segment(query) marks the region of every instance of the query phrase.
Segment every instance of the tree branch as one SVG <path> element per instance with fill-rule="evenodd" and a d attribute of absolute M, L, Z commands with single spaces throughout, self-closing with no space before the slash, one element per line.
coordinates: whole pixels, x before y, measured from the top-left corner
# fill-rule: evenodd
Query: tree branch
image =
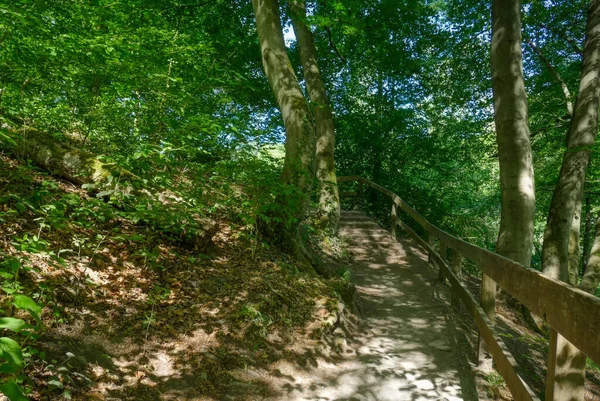
<path fill-rule="evenodd" d="M 561 86 L 566 100 L 566 105 L 569 115 L 572 116 L 573 114 L 573 105 L 570 92 L 566 83 L 562 78 L 556 69 L 545 56 L 539 48 L 534 44 L 530 38 L 526 38 L 526 42 L 532 49 L 536 53 L 538 57 Z"/>
<path fill-rule="evenodd" d="M 567 41 L 567 42 L 579 56 L 583 56 L 583 52 L 582 48 L 578 45 L 576 41 L 565 33 L 552 28 L 545 24 L 539 22 L 538 26 L 547 30 L 559 36 L 560 36 Z"/>
<path fill-rule="evenodd" d="M 325 26 L 324 25 L 324 29 L 327 31 L 330 45 L 340 59 L 343 63 L 346 63 L 346 58 L 342 56 L 338 49 L 333 41 L 332 34 L 332 33 L 329 27 Z"/>
<path fill-rule="evenodd" d="M 551 192 L 555 191 L 553 187 L 539 187 L 541 188 L 536 188 L 536 191 Z M 584 193 L 586 195 L 600 196 L 600 192 L 596 191 L 589 191 L 585 190 Z"/>
<path fill-rule="evenodd" d="M 174 5 L 166 7 L 164 8 L 167 9 L 177 8 L 181 9 L 188 8 L 202 7 L 212 3 L 212 1 L 207 1 L 205 2 L 193 4 L 181 5 Z"/>

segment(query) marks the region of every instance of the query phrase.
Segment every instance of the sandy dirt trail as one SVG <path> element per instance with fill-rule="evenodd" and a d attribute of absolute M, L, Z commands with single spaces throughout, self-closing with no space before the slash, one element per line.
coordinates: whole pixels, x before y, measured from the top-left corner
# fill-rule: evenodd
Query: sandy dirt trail
<path fill-rule="evenodd" d="M 477 394 L 469 366 L 463 352 L 466 346 L 455 324 L 456 319 L 449 306 L 447 288 L 437 282 L 437 273 L 427 264 L 426 256 L 414 241 L 404 238 L 394 242 L 389 234 L 366 216 L 358 212 L 343 212 L 340 229 L 342 234 L 348 241 L 356 262 L 352 269 L 353 280 L 356 284 L 361 312 L 364 320 L 364 328 L 351 342 L 352 352 L 340 361 L 333 363 L 321 362 L 318 367 L 301 373 L 293 371 L 294 382 L 282 388 L 279 399 L 291 400 L 348 401 L 423 401 L 427 400 L 468 401 L 477 400 Z"/>

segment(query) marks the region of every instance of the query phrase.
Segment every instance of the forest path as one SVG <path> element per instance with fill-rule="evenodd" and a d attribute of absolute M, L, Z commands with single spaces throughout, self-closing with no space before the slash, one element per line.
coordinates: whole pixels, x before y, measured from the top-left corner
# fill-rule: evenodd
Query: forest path
<path fill-rule="evenodd" d="M 336 363 L 323 363 L 300 379 L 301 384 L 288 388 L 285 400 L 356 401 L 422 401 L 426 400 L 469 401 L 478 400 L 475 385 L 464 353 L 467 345 L 461 330 L 454 326 L 453 313 L 449 305 L 447 288 L 437 282 L 437 274 L 428 265 L 425 255 L 412 240 L 400 237 L 396 243 L 390 234 L 365 215 L 358 212 L 343 212 L 340 227 L 341 233 L 350 243 L 349 249 L 356 259 L 352 271 L 364 323 L 363 328 L 351 341 L 352 353 Z"/>

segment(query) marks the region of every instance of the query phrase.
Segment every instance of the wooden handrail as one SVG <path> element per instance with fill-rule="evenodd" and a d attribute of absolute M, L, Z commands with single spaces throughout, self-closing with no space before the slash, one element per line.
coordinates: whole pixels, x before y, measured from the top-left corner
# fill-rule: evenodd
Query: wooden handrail
<path fill-rule="evenodd" d="M 440 272 L 452 285 L 453 294 L 461 299 L 478 326 L 481 337 L 485 340 L 499 370 L 516 400 L 537 400 L 536 396 L 518 374 L 516 363 L 495 331 L 492 323 L 488 318 L 489 311 L 484 311 L 454 273 L 456 268 L 449 269 L 445 259 L 436 253 L 432 245 L 432 239 L 438 238 L 443 247 L 452 248 L 454 255 L 460 255 L 474 262 L 483 273 L 537 315 L 543 317 L 550 327 L 558 332 L 595 362 L 600 363 L 600 332 L 598 328 L 600 321 L 600 299 L 563 282 L 553 279 L 502 256 L 467 242 L 448 233 L 431 223 L 395 193 L 360 176 L 346 176 L 338 178 L 338 182 L 360 182 L 390 197 L 393 203 L 417 222 L 429 235 L 429 241 L 424 240 L 393 213 L 393 217 L 397 224 L 412 236 L 425 249 L 440 268 Z"/>

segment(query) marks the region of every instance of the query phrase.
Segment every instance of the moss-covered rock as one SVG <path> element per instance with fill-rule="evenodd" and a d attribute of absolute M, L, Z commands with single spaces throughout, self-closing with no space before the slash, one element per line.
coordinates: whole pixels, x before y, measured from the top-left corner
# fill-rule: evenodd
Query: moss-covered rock
<path fill-rule="evenodd" d="M 28 127 L 17 129 L 4 125 L 0 125 L 0 148 L 19 158 L 29 160 L 38 167 L 77 185 L 89 185 L 89 189 L 99 195 L 118 191 L 134 198 L 136 203 L 144 202 L 150 205 L 147 209 L 152 211 L 140 216 L 139 222 L 150 226 L 163 232 L 168 236 L 193 248 L 205 249 L 217 231 L 217 225 L 215 221 L 185 208 L 186 201 L 167 191 L 145 188 L 143 181 L 136 175 L 114 163 L 105 163 L 96 154 L 76 148 L 66 141 L 54 135 Z"/>

